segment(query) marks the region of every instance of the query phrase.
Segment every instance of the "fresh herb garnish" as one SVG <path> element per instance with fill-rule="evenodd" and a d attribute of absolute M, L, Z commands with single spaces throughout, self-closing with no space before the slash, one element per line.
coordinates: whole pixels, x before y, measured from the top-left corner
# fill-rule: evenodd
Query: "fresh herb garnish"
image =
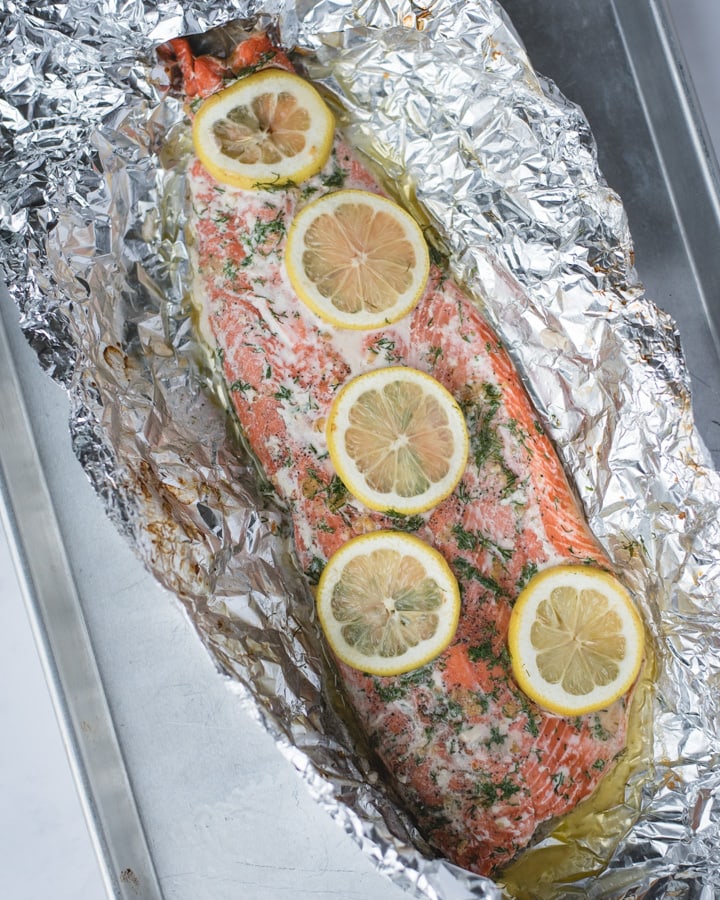
<path fill-rule="evenodd" d="M 280 209 L 276 211 L 275 217 L 268 220 L 256 219 L 251 230 L 240 235 L 240 239 L 246 251 L 246 255 L 242 261 L 242 267 L 247 267 L 253 264 L 255 254 L 266 257 L 276 250 L 281 239 L 286 234 L 286 226 L 284 216 L 284 210 Z"/>
<path fill-rule="evenodd" d="M 453 565 L 461 576 L 468 580 L 474 580 L 478 582 L 487 589 L 499 595 L 504 593 L 502 587 L 492 578 L 484 574 L 475 566 L 466 560 L 460 557 L 456 557 L 453 561 Z"/>
<path fill-rule="evenodd" d="M 386 510 L 385 515 L 392 520 L 394 527 L 399 530 L 407 532 L 416 532 L 422 527 L 425 521 L 422 515 L 408 515 L 392 510 Z"/>
<path fill-rule="evenodd" d="M 314 556 L 308 567 L 304 570 L 306 576 L 310 582 L 310 583 L 315 585 L 318 583 L 326 564 L 321 558 Z"/>
<path fill-rule="evenodd" d="M 378 338 L 378 339 L 370 345 L 369 344 L 368 350 L 378 356 L 383 350 L 385 354 L 385 359 L 389 362 L 397 362 L 401 360 L 401 356 L 395 352 L 396 348 L 396 342 L 386 337 Z"/>
<path fill-rule="evenodd" d="M 347 174 L 343 169 L 336 165 L 332 173 L 321 178 L 321 181 L 324 186 L 329 188 L 333 187 L 340 188 L 344 186 Z"/>
<path fill-rule="evenodd" d="M 229 388 L 231 392 L 243 393 L 253 388 L 251 384 L 238 379 L 230 384 Z"/>

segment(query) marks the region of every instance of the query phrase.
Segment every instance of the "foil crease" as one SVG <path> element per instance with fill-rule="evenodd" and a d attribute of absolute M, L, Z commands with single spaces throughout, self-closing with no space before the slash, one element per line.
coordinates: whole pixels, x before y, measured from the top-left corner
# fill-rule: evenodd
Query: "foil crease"
<path fill-rule="evenodd" d="M 321 805 L 354 837 L 382 871 L 419 897 L 500 897 L 497 885 L 434 858 L 370 765 L 347 721 L 314 625 L 310 593 L 293 565 L 286 514 L 259 478 L 205 369 L 193 334 L 188 297 L 188 257 L 183 237 L 187 138 L 182 105 L 167 93 L 154 53 L 158 43 L 181 34 L 203 32 L 236 19 L 273 25 L 286 46 L 300 45 L 306 71 L 339 99 L 349 140 L 381 164 L 387 179 L 427 221 L 459 280 L 471 289 L 510 350 L 584 503 L 592 527 L 641 601 L 660 659 L 654 702 L 654 748 L 642 786 L 642 812 L 600 875 L 564 886 L 563 896 L 709 896 L 720 891 L 718 700 L 720 683 L 720 480 L 693 425 L 688 380 L 674 323 L 645 297 L 632 265 L 632 244 L 621 203 L 598 171 L 591 133 L 581 112 L 532 69 L 512 26 L 494 0 L 386 3 L 381 0 L 301 2 L 135 0 L 0 2 L 0 31 L 6 51 L 0 61 L 0 231 L 2 274 L 20 311 L 22 327 L 46 370 L 69 390 L 73 447 L 113 519 L 157 578 L 180 597 L 200 636 L 249 711 L 265 724 Z"/>

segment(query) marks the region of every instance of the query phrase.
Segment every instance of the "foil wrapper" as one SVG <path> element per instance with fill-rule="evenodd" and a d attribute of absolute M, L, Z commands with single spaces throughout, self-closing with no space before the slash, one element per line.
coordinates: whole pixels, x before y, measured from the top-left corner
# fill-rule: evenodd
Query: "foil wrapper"
<path fill-rule="evenodd" d="M 3 276 L 20 310 L 22 327 L 48 373 L 66 386 L 72 405 L 70 428 L 76 454 L 112 517 L 152 572 L 181 599 L 201 638 L 247 708 L 265 724 L 317 799 L 388 875 L 420 897 L 500 897 L 498 885 L 434 858 L 356 743 L 313 621 L 311 597 L 293 562 L 287 519 L 243 448 L 195 341 L 188 298 L 184 168 L 189 151 L 182 104 L 168 92 L 154 50 L 163 40 L 240 21 L 270 26 L 286 47 L 299 47 L 307 73 L 337 96 L 347 137 L 381 166 L 390 187 L 428 222 L 455 275 L 473 292 L 513 355 L 584 504 L 591 526 L 642 603 L 657 655 L 650 748 L 643 767 L 632 779 L 640 811 L 599 872 L 556 890 L 564 896 L 711 896 L 720 891 L 720 741 L 720 479 L 693 425 L 688 380 L 674 323 L 647 299 L 632 267 L 632 245 L 621 203 L 599 174 L 590 130 L 581 112 L 533 70 L 509 22 L 493 0 L 388 3 L 383 0 L 309 2 L 84 0 L 0 0 L 0 26 L 5 52 L 0 60 L 0 229 Z"/>

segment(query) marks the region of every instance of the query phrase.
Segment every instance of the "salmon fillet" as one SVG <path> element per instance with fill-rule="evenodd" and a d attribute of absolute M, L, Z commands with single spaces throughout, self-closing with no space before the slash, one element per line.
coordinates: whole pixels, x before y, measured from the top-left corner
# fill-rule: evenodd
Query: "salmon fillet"
<path fill-rule="evenodd" d="M 395 677 L 373 677 L 336 662 L 344 689 L 393 786 L 430 844 L 454 863 L 481 874 L 492 874 L 532 841 L 539 824 L 568 811 L 594 790 L 626 743 L 627 697 L 598 713 L 565 719 L 542 710 L 521 692 L 512 678 L 506 638 L 512 604 L 530 575 L 547 566 L 581 561 L 610 566 L 587 526 L 555 452 L 534 411 L 515 366 L 472 300 L 436 266 L 413 314 L 391 326 L 371 332 L 339 331 L 317 319 L 294 295 L 284 267 L 286 235 L 294 214 L 308 201 L 339 187 L 382 192 L 373 177 L 338 134 L 325 170 L 296 188 L 244 191 L 217 184 L 196 158 L 189 166 L 189 227 L 194 259 L 194 300 L 202 311 L 204 337 L 216 347 L 238 419 L 264 471 L 291 512 L 298 561 L 313 584 L 331 554 L 355 535 L 386 528 L 411 530 L 442 553 L 458 578 L 462 599 L 461 621 L 451 645 L 437 659 L 417 670 Z M 422 516 L 396 517 L 368 510 L 346 493 L 328 458 L 323 426 L 335 394 L 350 378 L 374 368 L 402 364 L 430 373 L 454 395 L 465 413 L 470 437 L 469 465 L 453 495 Z M 223 61 L 198 65 L 180 39 L 167 46 L 164 58 L 179 66 L 190 95 L 212 92 L 229 73 L 254 64 L 290 66 L 285 56 L 275 56 L 265 35 L 254 35 L 233 51 L 241 66 Z"/>

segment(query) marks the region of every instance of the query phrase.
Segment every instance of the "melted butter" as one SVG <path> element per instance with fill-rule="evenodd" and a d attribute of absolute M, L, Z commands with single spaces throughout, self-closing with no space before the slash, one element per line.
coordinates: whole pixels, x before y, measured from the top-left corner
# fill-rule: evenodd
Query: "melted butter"
<path fill-rule="evenodd" d="M 651 768 L 653 736 L 653 688 L 657 675 L 657 658 L 648 636 L 646 660 L 632 698 L 629 714 L 626 746 L 611 771 L 605 776 L 591 796 L 577 805 L 572 811 L 557 819 L 552 830 L 542 842 L 523 851 L 517 860 L 505 868 L 498 879 L 506 896 L 523 900 L 548 900 L 565 896 L 568 885 L 583 878 L 599 875 L 607 865 L 618 843 L 638 818 L 640 814 L 642 787 L 652 776 Z"/>

